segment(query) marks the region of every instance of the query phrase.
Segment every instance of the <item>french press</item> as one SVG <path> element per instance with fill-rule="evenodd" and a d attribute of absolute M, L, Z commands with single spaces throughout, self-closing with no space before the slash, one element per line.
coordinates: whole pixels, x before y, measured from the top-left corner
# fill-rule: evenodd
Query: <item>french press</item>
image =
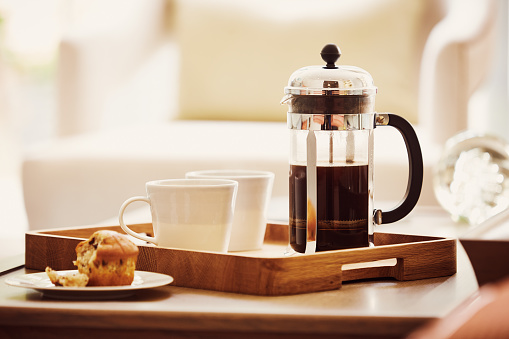
<path fill-rule="evenodd" d="M 287 120 L 290 131 L 289 213 L 290 245 L 295 251 L 304 253 L 369 246 L 373 241 L 374 224 L 392 223 L 405 217 L 415 206 L 420 196 L 423 174 L 422 154 L 416 134 L 409 122 L 397 115 L 389 113 L 377 113 L 374 109 L 377 89 L 370 74 L 357 66 L 335 65 L 341 54 L 337 45 L 329 44 L 322 49 L 321 56 L 327 65 L 305 67 L 297 70 L 290 77 L 282 103 L 288 104 Z M 402 134 L 406 145 L 409 163 L 409 175 L 406 193 L 401 203 L 394 210 L 384 211 L 373 208 L 373 163 L 374 129 L 378 126 L 393 126 Z"/>

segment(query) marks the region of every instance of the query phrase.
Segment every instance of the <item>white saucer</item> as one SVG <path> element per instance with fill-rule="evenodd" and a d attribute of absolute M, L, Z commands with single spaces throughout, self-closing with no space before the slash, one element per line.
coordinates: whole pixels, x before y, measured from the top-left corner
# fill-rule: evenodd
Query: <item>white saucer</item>
<path fill-rule="evenodd" d="M 11 286 L 27 288 L 36 290 L 51 298 L 62 299 L 79 299 L 83 300 L 90 299 L 114 299 L 127 297 L 133 295 L 137 290 L 154 288 L 169 284 L 175 280 L 171 276 L 163 274 L 143 271 L 136 271 L 132 285 L 116 286 L 102 286 L 80 287 L 68 287 L 56 286 L 52 283 L 45 272 L 20 275 L 6 279 L 5 283 Z M 77 272 L 77 270 L 69 270 L 67 271 L 59 271 L 60 273 Z"/>

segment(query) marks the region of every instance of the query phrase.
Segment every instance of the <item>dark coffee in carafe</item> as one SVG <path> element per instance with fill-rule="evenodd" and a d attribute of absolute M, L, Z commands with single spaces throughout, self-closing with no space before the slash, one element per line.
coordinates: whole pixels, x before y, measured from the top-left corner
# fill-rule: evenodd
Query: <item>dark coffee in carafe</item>
<path fill-rule="evenodd" d="M 316 251 L 332 250 L 368 246 L 368 164 L 360 165 L 353 163 L 346 166 L 317 166 L 317 195 L 316 220 L 317 225 L 316 244 Z M 296 252 L 305 252 L 306 246 L 308 205 L 306 187 L 307 180 L 306 171 L 306 166 L 290 165 L 290 174 L 289 190 L 290 198 L 290 244 Z"/>

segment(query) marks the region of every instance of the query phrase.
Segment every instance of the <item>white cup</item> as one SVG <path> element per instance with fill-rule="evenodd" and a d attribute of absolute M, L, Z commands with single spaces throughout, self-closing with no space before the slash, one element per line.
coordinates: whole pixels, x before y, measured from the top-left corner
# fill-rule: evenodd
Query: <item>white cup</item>
<path fill-rule="evenodd" d="M 231 237 L 228 251 L 239 251 L 256 250 L 261 248 L 263 244 L 267 222 L 266 216 L 269 202 L 271 197 L 274 178 L 274 173 L 266 171 L 246 170 L 207 170 L 186 173 L 186 178 L 217 178 L 235 180 L 239 183 Z"/>
<path fill-rule="evenodd" d="M 145 241 L 153 243 L 159 246 L 195 250 L 225 252 L 227 251 L 231 233 L 235 203 L 238 186 L 237 182 L 230 180 L 206 179 L 171 179 L 146 182 L 147 196 L 138 196 L 127 199 L 122 205 L 119 212 L 119 221 L 122 228 L 128 234 Z M 142 201 L 148 203 L 151 209 L 154 237 L 144 235 L 133 231 L 124 223 L 123 216 L 126 206 L 135 201 Z"/>

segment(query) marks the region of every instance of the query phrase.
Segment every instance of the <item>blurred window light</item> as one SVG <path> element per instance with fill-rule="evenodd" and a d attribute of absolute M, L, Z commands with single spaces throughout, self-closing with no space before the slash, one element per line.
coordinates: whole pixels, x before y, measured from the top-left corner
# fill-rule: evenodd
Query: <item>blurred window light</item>
<path fill-rule="evenodd" d="M 2 19 L 2 42 L 4 51 L 16 62 L 29 67 L 52 62 L 55 58 L 61 34 L 63 21 L 62 10 L 62 0 L 3 0 L 0 4 L 0 15 Z"/>

